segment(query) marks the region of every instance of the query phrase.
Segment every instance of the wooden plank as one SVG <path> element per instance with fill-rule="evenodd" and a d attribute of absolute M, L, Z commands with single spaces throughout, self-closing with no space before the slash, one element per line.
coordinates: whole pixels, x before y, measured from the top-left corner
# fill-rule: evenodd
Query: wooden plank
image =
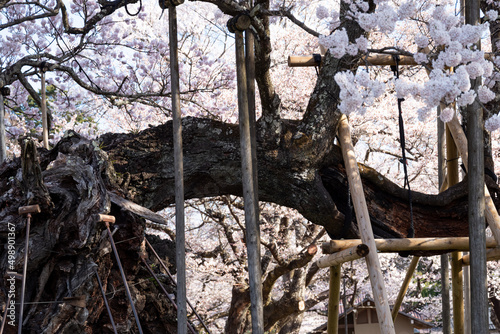
<path fill-rule="evenodd" d="M 448 238 L 412 238 L 390 239 L 375 239 L 375 243 L 378 251 L 381 252 L 419 251 L 441 251 L 446 250 L 450 251 L 454 250 L 467 251 L 469 250 L 469 237 L 458 237 L 454 238 L 450 237 Z M 332 241 L 322 243 L 322 251 L 326 254 L 337 252 L 353 247 L 362 243 L 361 239 L 349 239 L 347 240 L 330 240 Z M 494 248 L 498 245 L 493 237 L 488 237 L 486 241 L 486 246 L 489 248 Z"/>
<path fill-rule="evenodd" d="M 319 268 L 323 268 L 337 266 L 345 262 L 353 261 L 365 257 L 369 253 L 369 249 L 367 245 L 361 243 L 361 244 L 355 246 L 323 257 L 319 259 L 316 263 Z"/>
<path fill-rule="evenodd" d="M 409 266 L 404 280 L 394 305 L 392 312 L 392 317 L 393 321 L 396 321 L 396 318 L 399 313 L 399 310 L 401 306 L 402 302 L 407 291 L 415 270 L 419 261 L 420 257 L 418 256 L 414 256 Z"/>
<path fill-rule="evenodd" d="M 336 265 L 331 267 L 330 268 L 329 296 L 328 310 L 327 333 L 330 334 L 338 334 L 339 311 L 340 295 L 340 281 L 341 265 Z"/>
<path fill-rule="evenodd" d="M 253 173 L 255 167 L 252 163 L 250 120 L 249 109 L 247 79 L 245 61 L 245 51 L 244 40 L 242 31 L 236 30 L 235 35 L 236 60 L 237 68 L 237 83 L 241 155 L 243 191 L 245 214 L 246 236 L 248 260 L 250 289 L 252 328 L 252 333 L 259 334 L 264 334 L 263 308 L 261 262 L 260 247 L 260 232 L 258 214 L 255 209 L 258 205 L 255 190 Z"/>
<path fill-rule="evenodd" d="M 381 333 L 388 334 L 394 334 L 395 331 L 388 302 L 388 299 L 380 264 L 376 250 L 376 246 L 374 238 L 361 180 L 351 140 L 350 131 L 346 115 L 342 115 L 339 122 L 339 140 L 341 144 L 344 162 L 346 169 L 358 226 L 363 243 L 369 247 L 370 251 L 366 257 L 372 290 L 375 302 Z"/>

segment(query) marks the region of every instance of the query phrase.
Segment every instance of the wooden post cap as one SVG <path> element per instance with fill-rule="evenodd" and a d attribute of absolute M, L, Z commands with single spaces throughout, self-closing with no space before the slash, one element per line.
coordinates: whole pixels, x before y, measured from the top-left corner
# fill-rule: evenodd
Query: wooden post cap
<path fill-rule="evenodd" d="M 19 207 L 18 212 L 21 215 L 31 213 L 40 213 L 41 211 L 39 205 L 31 205 L 27 206 Z"/>
<path fill-rule="evenodd" d="M 115 217 L 110 215 L 99 214 L 99 221 L 102 222 L 115 223 Z"/>
<path fill-rule="evenodd" d="M 237 31 L 244 31 L 250 27 L 251 23 L 251 19 L 249 15 L 247 14 L 239 14 L 234 17 L 228 20 L 227 25 L 228 29 L 231 33 L 235 33 Z"/>

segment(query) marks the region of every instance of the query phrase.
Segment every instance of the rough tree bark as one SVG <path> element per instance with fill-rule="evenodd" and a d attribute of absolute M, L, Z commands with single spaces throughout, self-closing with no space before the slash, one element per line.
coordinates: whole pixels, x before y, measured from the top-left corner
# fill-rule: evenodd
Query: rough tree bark
<path fill-rule="evenodd" d="M 7 245 L 8 227 L 16 226 L 16 258 L 13 270 L 21 273 L 24 244 L 23 235 L 26 220 L 17 214 L 18 207 L 38 203 L 43 211 L 33 217 L 29 260 L 26 296 L 28 301 L 56 301 L 69 296 L 86 296 L 87 308 L 82 310 L 67 304 L 28 304 L 25 312 L 27 319 L 26 332 L 41 333 L 95 333 L 110 327 L 93 271 L 96 265 L 107 288 L 116 292 L 110 300 L 116 321 L 124 334 L 135 326 L 120 280 L 103 226 L 97 223 L 96 213 L 109 213 L 117 218 L 115 239 L 120 242 L 119 250 L 144 327 L 154 333 L 174 331 L 175 319 L 164 316 L 173 310 L 149 280 L 145 268 L 141 268 L 139 255 L 144 234 L 144 219 L 128 210 L 119 198 L 125 198 L 154 211 L 174 203 L 171 123 L 134 134 L 106 134 L 93 143 L 70 131 L 50 152 L 39 148 L 39 159 L 33 145 L 25 144 L 22 157 L 0 166 L 0 235 L 3 244 Z M 259 181 L 262 199 L 296 208 L 312 221 L 325 227 L 332 235 L 356 236 L 355 222 L 345 228 L 342 211 L 347 203 L 345 177 L 339 149 L 333 148 L 322 164 L 304 164 L 304 159 L 292 158 L 301 149 L 295 145 L 292 137 L 297 125 L 289 121 L 285 128 L 281 146 L 274 151 L 259 150 Z M 184 120 L 186 172 L 186 198 L 228 194 L 241 195 L 237 127 L 210 120 L 189 118 Z M 439 195 L 414 194 L 416 236 L 455 236 L 467 234 L 466 209 L 467 196 L 463 184 Z M 361 167 L 375 231 L 379 236 L 403 237 L 409 228 L 405 191 L 366 167 Z M 5 247 L 0 254 L 0 265 L 2 276 L 10 268 Z M 5 281 L 1 280 L 0 301 L 5 302 Z"/>

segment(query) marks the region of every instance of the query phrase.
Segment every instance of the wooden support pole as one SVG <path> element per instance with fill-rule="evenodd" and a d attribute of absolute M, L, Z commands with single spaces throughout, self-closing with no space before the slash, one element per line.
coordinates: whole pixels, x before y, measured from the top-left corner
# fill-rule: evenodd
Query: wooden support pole
<path fill-rule="evenodd" d="M 7 156 L 6 147 L 6 140 L 5 121 L 5 117 L 4 100 L 2 92 L 0 90 L 0 164 L 4 161 L 5 161 Z"/>
<path fill-rule="evenodd" d="M 327 255 L 319 259 L 316 263 L 320 269 L 321 268 L 332 267 L 340 265 L 345 262 L 353 261 L 365 257 L 369 253 L 369 249 L 367 245 L 361 243 L 361 244 L 352 247 L 332 254 Z"/>
<path fill-rule="evenodd" d="M 251 303 L 252 333 L 259 334 L 264 334 L 263 309 L 262 285 L 260 244 L 260 233 L 258 212 L 256 210 L 258 199 L 255 191 L 254 179 L 255 167 L 252 162 L 252 155 L 250 123 L 248 96 L 247 78 L 245 62 L 245 48 L 242 30 L 235 30 L 235 38 L 237 77 L 239 118 L 242 176 L 243 192 L 245 212 L 246 239 L 247 245 L 250 291 Z"/>
<path fill-rule="evenodd" d="M 500 247 L 495 247 L 497 248 L 488 249 L 486 252 L 486 257 L 487 261 L 495 261 L 500 260 Z M 470 264 L 471 258 L 469 253 L 468 255 L 464 255 L 462 258 L 462 265 L 465 266 L 469 266 Z"/>
<path fill-rule="evenodd" d="M 346 115 L 342 115 L 339 122 L 339 137 L 343 154 L 343 158 L 346 169 L 358 226 L 363 243 L 369 247 L 370 251 L 366 257 L 367 264 L 379 322 L 381 333 L 388 334 L 394 334 L 395 331 L 388 302 L 387 294 L 379 261 L 367 206 L 353 147 L 352 144 L 350 131 Z"/>
<path fill-rule="evenodd" d="M 48 135 L 49 133 L 48 124 L 47 110 L 46 93 L 45 70 L 46 69 L 42 68 L 41 69 L 41 102 L 42 124 L 42 129 L 43 147 L 49 150 Z"/>
<path fill-rule="evenodd" d="M 178 48 L 177 16 L 176 11 L 176 6 L 173 5 L 168 8 L 169 14 L 169 36 L 170 58 L 171 82 L 171 90 L 173 122 L 174 158 L 175 180 L 175 195 L 176 235 L 176 254 L 177 276 L 177 334 L 187 334 L 187 305 L 185 250 L 185 227 L 184 204 L 183 160 L 182 143 L 182 116 L 180 106 L 179 79 Z"/>
<path fill-rule="evenodd" d="M 469 237 L 450 237 L 448 238 L 410 238 L 388 239 L 375 239 L 375 242 L 378 252 L 389 252 L 412 251 L 450 251 L 454 250 L 469 251 Z M 330 254 L 354 247 L 362 243 L 361 239 L 348 239 L 346 240 L 331 240 L 322 244 L 322 252 L 325 254 Z M 493 237 L 488 237 L 486 241 L 486 247 L 490 248 L 494 248 L 498 245 Z"/>
<path fill-rule="evenodd" d="M 500 244 L 500 217 L 489 192 L 485 184 L 484 186 L 485 202 L 485 216 L 488 223 L 495 239 Z M 461 156 L 462 156 L 462 161 L 467 171 L 468 169 L 468 144 L 466 136 L 455 114 L 455 116 L 451 121 L 447 123 L 454 139 Z"/>
<path fill-rule="evenodd" d="M 461 262 L 462 254 L 461 252 L 452 252 L 452 264 L 451 268 L 452 276 L 452 284 L 453 306 L 453 314 L 454 334 L 464 334 L 464 310 L 463 287 L 463 275 Z"/>
<path fill-rule="evenodd" d="M 392 312 L 392 317 L 393 321 L 396 321 L 396 318 L 399 312 L 402 302 L 407 291 L 415 270 L 419 261 L 420 257 L 418 256 L 414 256 L 409 266 L 404 280 L 394 305 Z"/>
<path fill-rule="evenodd" d="M 339 311 L 340 295 L 340 282 L 341 264 L 330 267 L 329 297 L 328 311 L 327 332 L 329 334 L 338 334 Z"/>
<path fill-rule="evenodd" d="M 450 297 L 450 284 L 449 257 L 448 252 L 440 256 L 441 265 L 440 269 L 442 288 L 441 292 L 442 306 L 442 322 L 443 334 L 451 334 L 451 320 Z M 444 123 L 440 118 L 441 112 L 446 108 L 443 102 L 437 109 L 437 126 L 438 148 L 438 178 L 439 192 L 446 190 L 448 186 L 446 168 L 446 135 L 447 131 Z"/>
<path fill-rule="evenodd" d="M 476 99 L 472 104 L 467 106 L 468 151 L 469 155 L 468 160 L 468 210 L 470 245 L 470 303 L 475 306 L 470 308 L 470 328 L 472 334 L 489 334 L 489 321 L 488 316 L 489 312 L 487 280 L 485 218 L 485 198 L 484 163 L 483 108 Z M 480 24 L 480 0 L 470 0 L 465 2 L 465 14 L 466 24 L 475 25 Z M 481 84 L 481 76 L 471 81 L 471 89 L 477 91 Z M 489 228 L 498 230 L 496 234 L 500 233 L 500 225 Z M 480 50 L 480 41 L 476 44 Z"/>

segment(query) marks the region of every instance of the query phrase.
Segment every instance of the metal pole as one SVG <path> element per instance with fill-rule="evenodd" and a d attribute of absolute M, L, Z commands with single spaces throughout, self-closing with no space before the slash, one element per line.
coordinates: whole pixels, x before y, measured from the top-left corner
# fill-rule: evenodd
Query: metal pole
<path fill-rule="evenodd" d="M 441 265 L 440 272 L 441 270 L 442 298 L 442 320 L 443 334 L 451 334 L 450 285 L 449 256 L 448 253 L 440 255 Z M 443 123 L 438 116 L 437 120 L 438 153 L 438 190 L 441 190 L 445 181 L 446 171 L 445 146 L 446 134 L 444 121 Z M 437 113 L 439 117 L 442 110 L 442 106 L 438 106 Z"/>
<path fill-rule="evenodd" d="M 4 329 L 6 321 L 8 309 L 8 307 L 10 304 L 10 294 L 8 294 L 8 296 L 5 309 L 4 316 L 3 316 L 0 328 L 0 334 L 3 334 Z"/>
<path fill-rule="evenodd" d="M 468 132 L 468 185 L 469 191 L 468 198 L 469 208 L 468 212 L 469 224 L 471 264 L 470 267 L 470 281 L 471 305 L 475 305 L 471 310 L 471 333 L 476 334 L 484 334 L 489 333 L 487 287 L 486 249 L 485 222 L 484 162 L 483 137 L 483 112 L 482 108 L 476 100 L 475 102 L 467 107 L 468 124 L 467 128 Z M 476 0 L 465 1 L 466 24 L 477 25 L 480 19 L 480 2 Z M 481 83 L 481 79 L 478 78 L 471 81 L 472 89 L 477 90 Z"/>
<path fill-rule="evenodd" d="M 109 221 L 103 220 L 105 223 L 110 241 L 116 260 L 122 279 L 126 293 L 130 303 L 136 322 L 140 334 L 143 334 L 142 328 L 140 323 L 138 314 L 135 307 L 130 290 L 128 285 L 126 276 L 122 266 L 116 246 L 114 242 L 113 236 L 109 226 Z"/>
<path fill-rule="evenodd" d="M 5 122 L 4 115 L 5 117 L 4 102 L 3 95 L 1 91 L 0 92 L 0 164 L 4 161 L 6 160 L 6 137 L 5 126 Z"/>
<path fill-rule="evenodd" d="M 171 274 L 168 268 L 158 254 L 154 249 L 147 239 L 145 239 L 146 244 L 150 249 L 153 253 L 159 262 L 160 264 L 166 272 L 172 283 L 176 286 L 177 286 L 177 282 Z M 194 307 L 186 297 L 186 301 L 189 306 L 204 328 L 207 332 L 209 334 L 211 333 L 208 327 L 203 320 Z"/>
<path fill-rule="evenodd" d="M 261 272 L 260 233 L 258 214 L 255 209 L 258 204 L 257 194 L 255 192 L 254 177 L 255 167 L 252 163 L 250 120 L 248 106 L 248 101 L 247 78 L 245 66 L 245 54 L 243 34 L 241 30 L 235 30 L 235 39 L 237 74 L 238 98 L 239 120 L 242 170 L 243 195 L 244 199 L 246 232 L 251 304 L 252 333 L 256 334 L 260 334 L 264 333 L 263 314 L 262 283 L 261 282 L 262 276 Z"/>
<path fill-rule="evenodd" d="M 108 313 L 109 318 L 115 334 L 118 334 L 114 321 L 106 296 L 102 283 L 102 282 L 98 273 L 97 267 L 96 269 L 95 267 L 95 272 L 100 289 L 103 296 L 104 303 Z"/>
<path fill-rule="evenodd" d="M 161 289 L 166 296 L 176 309 L 177 309 L 176 303 L 175 302 L 165 288 L 157 276 L 143 257 L 142 261 Z M 190 332 L 194 334 L 197 334 L 194 328 L 188 322 L 187 326 Z"/>
<path fill-rule="evenodd" d="M 49 129 L 48 128 L 47 110 L 46 101 L 46 93 L 45 76 L 45 72 L 43 68 L 41 70 L 41 102 L 42 122 L 42 126 L 43 144 L 44 148 L 49 149 L 48 136 Z"/>
<path fill-rule="evenodd" d="M 181 111 L 180 106 L 179 83 L 178 49 L 177 28 L 177 23 L 176 6 L 169 6 L 169 37 L 171 78 L 173 126 L 174 154 L 175 181 L 176 243 L 177 287 L 177 310 L 178 334 L 185 334 L 187 330 L 186 281 L 185 248 L 184 192 L 183 173 L 182 131 Z"/>
<path fill-rule="evenodd" d="M 22 279 L 21 296 L 21 300 L 19 313 L 19 317 L 18 334 L 22 334 L 23 318 L 24 307 L 25 291 L 27 271 L 28 258 L 29 252 L 29 239 L 31 219 L 31 213 L 28 213 L 27 216 L 26 232 L 25 243 L 25 252 L 24 257 L 23 274 Z"/>

